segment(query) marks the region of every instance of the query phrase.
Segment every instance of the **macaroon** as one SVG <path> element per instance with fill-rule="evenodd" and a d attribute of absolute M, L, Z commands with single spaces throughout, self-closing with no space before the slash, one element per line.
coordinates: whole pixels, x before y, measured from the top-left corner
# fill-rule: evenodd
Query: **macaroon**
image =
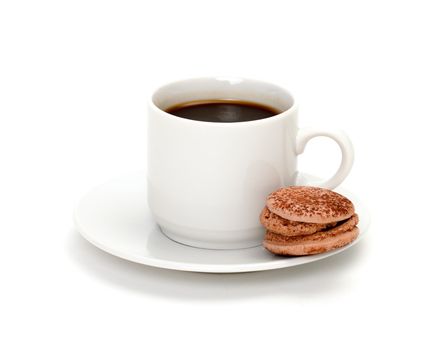
<path fill-rule="evenodd" d="M 359 231 L 357 226 L 359 219 L 353 204 L 348 198 L 330 190 L 316 187 L 298 186 L 280 188 L 268 196 L 265 206 L 260 215 L 260 222 L 267 229 L 263 244 L 265 248 L 274 254 L 292 256 L 312 255 L 325 252 L 342 247 L 352 242 L 358 237 Z"/>

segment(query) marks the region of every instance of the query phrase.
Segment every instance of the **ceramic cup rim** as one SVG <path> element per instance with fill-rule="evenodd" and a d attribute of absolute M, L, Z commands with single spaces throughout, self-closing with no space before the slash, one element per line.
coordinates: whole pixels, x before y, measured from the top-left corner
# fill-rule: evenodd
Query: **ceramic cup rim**
<path fill-rule="evenodd" d="M 292 112 L 297 110 L 297 103 L 293 95 L 285 88 L 276 84 L 260 80 L 247 78 L 226 76 L 228 77 L 204 76 L 206 77 L 200 77 L 175 80 L 162 85 L 153 91 L 149 99 L 148 104 L 151 109 L 163 117 L 176 122 L 188 125 L 197 126 L 208 126 L 226 128 L 230 128 L 256 126 L 261 126 L 278 121 L 285 118 L 293 113 Z M 245 121 L 229 123 L 202 121 L 193 120 L 180 117 L 170 114 L 157 105 L 157 99 L 161 94 L 165 94 L 165 91 L 178 84 L 188 84 L 199 83 L 203 81 L 210 82 L 215 81 L 228 82 L 232 85 L 244 83 L 257 84 L 268 88 L 277 90 L 281 94 L 282 94 L 289 100 L 289 104 L 287 108 L 283 108 L 281 112 L 277 114 L 267 118 L 250 121 Z"/>

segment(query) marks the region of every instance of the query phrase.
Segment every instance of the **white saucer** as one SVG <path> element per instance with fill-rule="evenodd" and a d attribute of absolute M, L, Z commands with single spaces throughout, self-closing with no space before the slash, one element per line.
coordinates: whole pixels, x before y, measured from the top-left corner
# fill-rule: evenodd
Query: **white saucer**
<path fill-rule="evenodd" d="M 77 229 L 85 239 L 97 247 L 115 256 L 145 265 L 177 270 L 216 273 L 229 273 L 258 271 L 283 268 L 307 263 L 319 260 L 341 252 L 356 244 L 364 236 L 370 221 L 369 214 L 363 205 L 355 196 L 339 187 L 337 191 L 349 197 L 354 203 L 360 219 L 359 227 L 360 234 L 358 239 L 345 247 L 329 252 L 316 255 L 300 257 L 279 257 L 268 252 L 262 246 L 251 248 L 235 250 L 214 250 L 195 248 L 183 245 L 171 240 L 161 233 L 159 228 L 152 219 L 147 203 L 146 186 L 146 176 L 139 174 L 127 176 L 108 182 L 93 189 L 82 198 L 74 214 L 74 218 Z M 315 177 L 305 175 L 300 182 L 307 183 Z"/>

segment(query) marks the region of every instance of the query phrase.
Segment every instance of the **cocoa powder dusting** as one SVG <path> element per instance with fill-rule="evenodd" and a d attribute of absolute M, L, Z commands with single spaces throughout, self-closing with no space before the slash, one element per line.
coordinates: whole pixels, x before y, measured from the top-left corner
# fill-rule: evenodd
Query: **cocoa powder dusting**
<path fill-rule="evenodd" d="M 345 197 L 335 192 L 326 189 L 315 187 L 294 186 L 279 189 L 268 196 L 267 201 L 267 205 L 270 210 L 281 216 L 284 212 L 286 219 L 290 216 L 297 217 L 303 217 L 304 221 L 309 222 L 307 219 L 316 218 L 323 220 L 334 218 L 348 217 L 354 213 L 354 207 L 351 201 Z"/>

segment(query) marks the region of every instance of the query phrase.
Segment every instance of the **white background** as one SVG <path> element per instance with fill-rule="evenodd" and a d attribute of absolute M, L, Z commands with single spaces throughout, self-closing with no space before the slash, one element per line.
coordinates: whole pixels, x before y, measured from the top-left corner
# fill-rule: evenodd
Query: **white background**
<path fill-rule="evenodd" d="M 1 222 L 0 263 L 0 348 L 5 349 L 173 349 L 177 348 L 226 349 L 326 348 L 357 349 L 408 347 L 437 350 L 438 280 L 438 193 L 437 184 L 439 95 L 438 10 L 434 1 L 156 1 L 14 1 L 0 1 L 0 214 Z M 211 275 L 168 271 L 136 265 L 105 254 L 88 244 L 74 231 L 71 216 L 76 202 L 89 188 L 119 175 L 146 169 L 146 99 L 155 87 L 170 80 L 204 75 L 243 76 L 272 81 L 290 88 L 299 100 L 301 125 L 341 127 L 351 136 L 356 148 L 356 163 L 344 186 L 359 195 L 372 211 L 372 225 L 365 239 L 347 252 L 313 264 L 276 271 L 230 275 Z M 337 147 L 325 139 L 312 141 L 301 159 L 301 169 L 323 177 L 333 173 L 339 158 Z"/>

